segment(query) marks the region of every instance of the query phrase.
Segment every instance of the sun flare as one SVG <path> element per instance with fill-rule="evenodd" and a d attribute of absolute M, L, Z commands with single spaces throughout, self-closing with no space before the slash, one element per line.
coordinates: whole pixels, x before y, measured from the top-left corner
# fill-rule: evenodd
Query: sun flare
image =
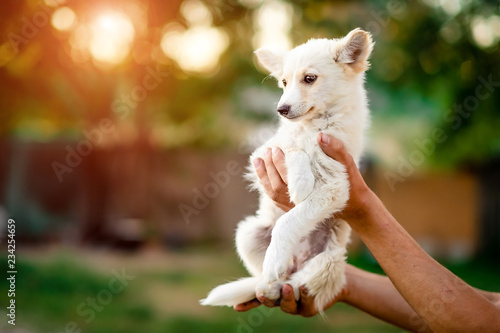
<path fill-rule="evenodd" d="M 124 14 L 116 12 L 102 14 L 92 23 L 92 35 L 89 46 L 91 55 L 97 60 L 105 63 L 116 64 L 120 63 L 126 58 L 130 51 L 131 44 L 135 35 L 134 27 L 129 18 Z"/>

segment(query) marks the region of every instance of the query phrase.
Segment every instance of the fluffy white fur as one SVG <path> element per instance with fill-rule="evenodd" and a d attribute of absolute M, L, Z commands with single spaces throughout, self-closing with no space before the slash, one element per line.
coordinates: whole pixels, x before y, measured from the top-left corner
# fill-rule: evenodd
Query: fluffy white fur
<path fill-rule="evenodd" d="M 344 271 L 346 248 L 350 235 L 350 228 L 345 221 L 332 216 L 343 209 L 349 197 L 349 185 L 344 166 L 324 154 L 316 141 L 319 131 L 330 135 L 343 141 L 347 150 L 358 163 L 363 150 L 364 132 L 369 122 L 369 113 L 364 85 L 364 72 L 368 67 L 367 60 L 374 46 L 370 34 L 359 29 L 355 29 L 342 39 L 313 39 L 284 54 L 277 54 L 265 49 L 259 49 L 256 53 L 259 61 L 278 81 L 284 91 L 278 105 L 278 110 L 289 105 L 289 112 L 281 117 L 281 124 L 276 134 L 249 157 L 251 161 L 258 157 L 262 157 L 267 147 L 280 147 L 284 152 L 288 174 L 287 179 L 290 197 L 295 207 L 287 213 L 276 207 L 263 189 L 253 168 L 248 176 L 260 193 L 260 206 L 255 216 L 249 217 L 239 223 L 236 234 L 236 242 L 238 253 L 252 277 L 219 286 L 211 291 L 206 299 L 200 301 L 204 305 L 223 305 L 232 306 L 262 296 L 272 299 L 279 299 L 282 283 L 291 283 L 297 297 L 299 285 L 305 285 L 315 298 L 316 308 L 321 311 L 340 292 L 345 282 Z M 306 76 L 314 78 L 314 83 L 307 83 Z"/>

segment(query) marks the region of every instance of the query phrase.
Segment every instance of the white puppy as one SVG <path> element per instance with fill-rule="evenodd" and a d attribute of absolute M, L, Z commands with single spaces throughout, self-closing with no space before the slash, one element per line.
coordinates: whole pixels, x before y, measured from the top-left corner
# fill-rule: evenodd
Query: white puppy
<path fill-rule="evenodd" d="M 345 221 L 334 217 L 334 213 L 343 210 L 349 196 L 349 185 L 344 166 L 324 154 L 316 141 L 319 131 L 342 140 L 347 150 L 358 164 L 363 148 L 364 132 L 369 122 L 369 113 L 364 85 L 364 73 L 369 66 L 367 60 L 373 48 L 371 34 L 356 28 L 342 39 L 313 39 L 284 54 L 277 54 L 265 49 L 259 49 L 256 53 L 259 61 L 278 81 L 284 92 L 279 102 L 277 110 L 282 117 L 279 129 L 273 137 L 251 155 L 250 160 L 261 158 L 268 147 L 280 147 L 285 154 L 289 195 L 295 207 L 286 213 L 277 207 L 266 194 L 254 170 L 249 176 L 260 193 L 260 206 L 256 215 L 247 218 L 239 223 L 236 234 L 237 250 L 246 267 L 253 277 L 240 280 L 216 287 L 201 303 L 205 305 L 224 305 L 231 306 L 264 296 L 272 300 L 278 300 L 283 283 L 290 283 L 297 297 L 299 285 L 305 285 L 311 295 L 315 296 L 315 307 L 320 311 L 340 292 L 345 282 L 344 272 L 346 248 L 350 234 L 350 228 Z"/>

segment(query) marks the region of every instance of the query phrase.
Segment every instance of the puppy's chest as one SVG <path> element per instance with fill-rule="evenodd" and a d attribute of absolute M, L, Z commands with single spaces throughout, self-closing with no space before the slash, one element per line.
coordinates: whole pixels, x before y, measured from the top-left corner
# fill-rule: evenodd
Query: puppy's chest
<path fill-rule="evenodd" d="M 301 150 L 309 154 L 314 148 L 315 140 L 317 133 L 313 133 L 309 131 L 306 131 L 303 127 L 299 126 L 294 126 L 296 127 L 281 129 L 276 137 L 279 146 L 285 153 L 289 150 Z"/>

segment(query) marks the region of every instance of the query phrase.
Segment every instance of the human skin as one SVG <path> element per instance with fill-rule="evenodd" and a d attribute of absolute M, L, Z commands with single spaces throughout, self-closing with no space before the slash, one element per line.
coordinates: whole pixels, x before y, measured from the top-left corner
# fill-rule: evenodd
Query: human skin
<path fill-rule="evenodd" d="M 388 277 L 365 272 L 350 265 L 346 266 L 346 285 L 339 295 L 332 301 L 331 306 L 338 301 L 347 303 L 383 320 L 408 330 L 418 332 L 439 332 L 443 331 L 472 332 L 500 331 L 500 294 L 487 292 L 472 288 L 425 253 L 413 239 L 390 214 L 376 195 L 368 188 L 352 158 L 346 151 L 341 141 L 323 134 L 318 134 L 318 143 L 326 154 L 346 167 L 350 185 L 350 197 L 345 209 L 337 215 L 346 221 L 359 236 L 375 257 Z M 267 193 L 279 207 L 287 211 L 294 207 L 287 194 L 286 179 L 286 171 L 283 152 L 277 148 L 273 148 L 271 154 L 266 154 L 264 160 L 258 159 L 253 162 L 257 173 Z M 282 295 L 279 306 L 285 312 L 308 317 L 318 313 L 314 306 L 314 300 L 304 288 L 300 289 L 300 300 L 296 303 L 291 286 L 285 284 L 282 289 Z M 274 306 L 272 301 L 264 299 L 256 300 L 234 306 L 236 311 L 246 311 L 259 305 Z"/>

